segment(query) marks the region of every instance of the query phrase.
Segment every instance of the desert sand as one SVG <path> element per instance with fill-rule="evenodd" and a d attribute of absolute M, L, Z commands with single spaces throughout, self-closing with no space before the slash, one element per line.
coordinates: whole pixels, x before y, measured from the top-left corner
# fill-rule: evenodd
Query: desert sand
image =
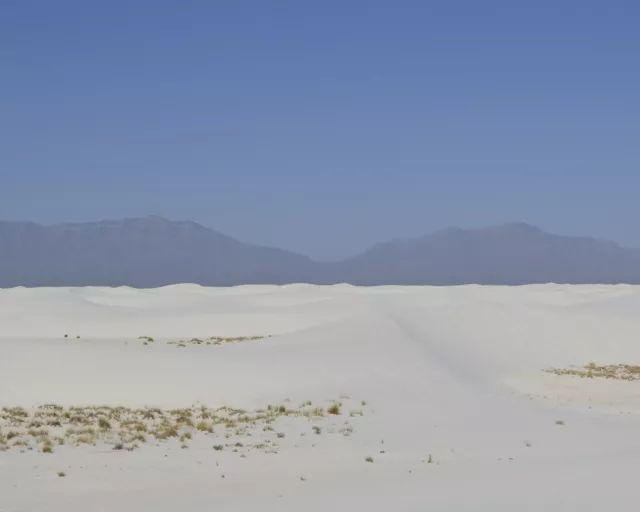
<path fill-rule="evenodd" d="M 640 286 L 419 287 L 285 286 L 252 286 L 221 288 L 179 285 L 150 290 L 124 288 L 20 288 L 0 290 L 0 407 L 6 408 L 0 427 L 4 450 L 0 452 L 0 512 L 171 511 L 310 511 L 345 510 L 394 511 L 637 510 L 636 483 L 640 465 L 640 381 L 558 375 L 543 370 L 583 368 L 590 363 L 640 365 Z M 157 439 L 148 432 L 144 440 L 117 450 L 119 424 L 111 416 L 109 429 L 81 444 L 69 431 L 63 411 L 102 406 L 130 411 L 187 409 L 191 411 L 210 410 L 226 416 L 209 433 L 179 424 L 179 436 Z M 27 424 L 13 423 L 7 410 L 22 407 L 32 422 L 45 403 L 61 411 L 62 425 L 41 427 L 63 440 L 45 454 L 44 442 L 26 434 Z M 247 418 L 242 428 L 228 426 L 230 410 Z"/>

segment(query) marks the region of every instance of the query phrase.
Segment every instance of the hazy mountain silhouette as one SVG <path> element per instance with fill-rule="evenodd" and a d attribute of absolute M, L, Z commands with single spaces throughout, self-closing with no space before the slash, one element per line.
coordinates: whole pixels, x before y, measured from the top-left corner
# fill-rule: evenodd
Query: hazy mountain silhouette
<path fill-rule="evenodd" d="M 612 242 L 591 238 L 550 235 L 532 226 L 517 223 L 476 230 L 449 228 L 422 237 L 379 244 L 359 255 L 337 263 L 318 263 L 305 256 L 278 249 L 247 244 L 192 222 L 172 222 L 157 216 L 140 219 L 46 226 L 22 222 L 0 222 L 0 287 L 27 286 L 79 286 L 90 285 L 151 287 L 187 282 L 205 285 L 278 284 L 301 282 L 324 284 L 343 282 L 364 285 L 393 284 L 520 284 L 554 282 L 559 283 L 640 283 L 640 249 L 623 248 Z"/>
<path fill-rule="evenodd" d="M 623 248 L 612 242 L 585 237 L 572 237 L 547 234 L 538 228 L 522 223 L 512 223 L 495 227 L 473 230 L 451 228 L 418 238 L 379 244 L 362 254 L 339 264 L 341 277 L 354 284 L 429 284 L 444 285 L 477 283 L 481 284 L 584 283 L 640 283 L 640 250 Z"/>
<path fill-rule="evenodd" d="M 192 222 L 173 222 L 154 216 L 148 218 L 75 224 L 63 224 L 46 227 L 31 223 L 0 222 L 0 287 L 25 286 L 77 286 L 90 285 L 152 287 L 185 282 L 213 285 L 284 283 L 304 281 L 313 272 L 314 264 L 309 258 L 282 250 L 246 244 Z"/>

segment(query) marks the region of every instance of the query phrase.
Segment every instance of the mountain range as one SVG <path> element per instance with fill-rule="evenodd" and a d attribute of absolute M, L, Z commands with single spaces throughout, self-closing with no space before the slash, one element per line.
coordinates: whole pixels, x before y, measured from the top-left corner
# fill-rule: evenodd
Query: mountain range
<path fill-rule="evenodd" d="M 174 222 L 155 216 L 145 218 L 46 226 L 28 222 L 0 222 L 0 287 L 30 286 L 129 286 L 146 288 L 178 283 L 194 283 L 213 286 L 226 286 L 246 284 L 282 284 L 302 282 L 320 284 L 349 283 L 356 285 L 423 285 L 495 284 L 512 285 L 554 282 L 578 284 L 595 283 L 640 283 L 640 249 L 624 248 L 612 242 L 593 238 L 552 235 L 525 223 L 511 223 L 489 228 L 469 230 L 449 228 L 417 238 L 381 243 L 358 255 L 339 262 L 325 263 L 289 251 L 244 243 L 216 231 L 188 221 Z"/>

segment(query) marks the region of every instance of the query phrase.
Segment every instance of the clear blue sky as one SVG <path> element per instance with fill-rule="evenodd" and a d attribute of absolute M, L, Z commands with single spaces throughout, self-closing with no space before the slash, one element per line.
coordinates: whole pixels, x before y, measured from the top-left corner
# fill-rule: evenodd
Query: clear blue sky
<path fill-rule="evenodd" d="M 640 2 L 611 0 L 325 1 L 2 0 L 0 10 L 0 219 L 51 223 L 160 214 L 174 220 L 194 220 L 242 240 L 282 247 L 327 260 L 353 254 L 378 241 L 423 234 L 446 226 L 474 227 L 521 220 L 554 232 L 608 237 L 626 245 L 640 246 Z"/>

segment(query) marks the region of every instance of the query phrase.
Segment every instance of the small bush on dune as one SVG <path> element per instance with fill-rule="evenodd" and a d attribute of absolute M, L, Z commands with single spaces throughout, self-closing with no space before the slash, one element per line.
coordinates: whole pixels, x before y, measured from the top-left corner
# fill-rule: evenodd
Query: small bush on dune
<path fill-rule="evenodd" d="M 341 411 L 340 404 L 336 403 L 332 404 L 327 410 L 328 413 L 334 415 L 339 415 Z"/>

